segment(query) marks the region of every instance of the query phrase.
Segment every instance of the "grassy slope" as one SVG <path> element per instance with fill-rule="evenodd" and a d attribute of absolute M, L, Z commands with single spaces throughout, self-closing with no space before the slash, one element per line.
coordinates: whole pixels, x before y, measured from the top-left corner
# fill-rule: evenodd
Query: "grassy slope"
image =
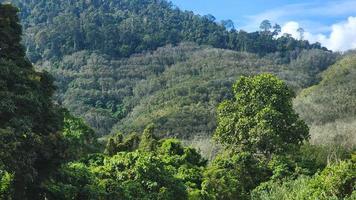
<path fill-rule="evenodd" d="M 299 95 L 295 101 L 295 107 L 305 121 L 310 125 L 311 129 L 312 141 L 315 143 L 324 144 L 337 143 L 345 145 L 349 147 L 355 147 L 356 141 L 356 54 L 348 55 L 324 72 L 322 76 L 322 81 L 317 85 L 305 90 Z"/>

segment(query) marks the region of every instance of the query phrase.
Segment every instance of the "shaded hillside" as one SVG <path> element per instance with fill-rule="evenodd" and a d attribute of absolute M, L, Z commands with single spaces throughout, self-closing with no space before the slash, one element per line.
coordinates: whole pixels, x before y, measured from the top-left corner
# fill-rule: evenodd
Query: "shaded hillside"
<path fill-rule="evenodd" d="M 324 72 L 322 76 L 322 81 L 317 85 L 303 91 L 298 97 L 295 102 L 295 107 L 305 121 L 310 125 L 311 129 L 312 141 L 319 144 L 337 143 L 349 146 L 355 146 L 356 142 L 356 54 L 348 55 Z"/>

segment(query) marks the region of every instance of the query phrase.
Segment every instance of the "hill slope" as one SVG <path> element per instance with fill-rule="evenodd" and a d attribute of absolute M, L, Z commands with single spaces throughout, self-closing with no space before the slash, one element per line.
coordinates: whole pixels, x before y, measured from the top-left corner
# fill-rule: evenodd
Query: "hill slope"
<path fill-rule="evenodd" d="M 45 69 L 55 76 L 56 82 L 59 88 L 57 99 L 73 112 L 84 117 L 100 134 L 107 134 L 111 132 L 111 128 L 116 124 L 116 129 L 126 132 L 137 131 L 141 132 L 144 127 L 153 121 L 158 126 L 157 131 L 160 135 L 167 134 L 171 136 L 188 137 L 199 134 L 208 135 L 215 129 L 215 108 L 218 103 L 231 96 L 230 91 L 232 83 L 241 75 L 250 75 L 265 72 L 273 73 L 287 81 L 289 85 L 296 89 L 304 88 L 315 82 L 317 74 L 335 61 L 337 55 L 321 50 L 305 50 L 298 55 L 289 63 L 284 63 L 283 58 L 277 54 L 273 54 L 263 57 L 253 54 L 219 49 L 187 43 L 175 47 L 169 46 L 148 53 L 136 55 L 124 59 L 112 60 L 109 56 L 83 51 L 64 57 L 61 62 L 47 62 L 39 63 L 40 69 Z"/>
<path fill-rule="evenodd" d="M 295 107 L 302 117 L 311 127 L 312 142 L 323 144 L 337 143 L 350 147 L 356 145 L 356 63 L 356 54 L 352 54 L 346 56 L 341 60 L 324 72 L 322 76 L 322 81 L 317 85 L 303 91 L 298 97 L 295 102 Z"/>
<path fill-rule="evenodd" d="M 140 131 L 150 122 L 157 122 L 160 135 L 186 136 L 200 134 L 210 134 L 215 127 L 214 113 L 216 104 L 229 96 L 230 87 L 233 81 L 241 75 L 270 72 L 278 75 L 296 89 L 304 88 L 317 81 L 317 74 L 335 61 L 336 56 L 317 44 L 311 44 L 307 41 L 297 40 L 289 36 L 275 37 L 279 30 L 266 30 L 249 33 L 228 28 L 222 23 L 217 23 L 212 15 L 200 16 L 190 12 L 179 10 L 166 0 L 119 0 L 107 1 L 93 0 L 89 1 L 81 0 L 40 0 L 36 1 L 18 0 L 10 0 L 20 7 L 25 33 L 24 42 L 30 59 L 38 68 L 47 70 L 55 77 L 58 88 L 56 100 L 77 115 L 83 117 L 101 136 L 112 132 L 112 127 L 126 132 Z M 187 41 L 195 44 L 186 44 Z"/>

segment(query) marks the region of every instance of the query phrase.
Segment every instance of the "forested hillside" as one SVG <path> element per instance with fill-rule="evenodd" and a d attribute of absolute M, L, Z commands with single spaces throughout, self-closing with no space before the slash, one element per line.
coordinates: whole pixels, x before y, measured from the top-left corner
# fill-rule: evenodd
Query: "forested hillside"
<path fill-rule="evenodd" d="M 204 48 L 194 52 L 183 51 L 188 52 L 190 56 L 186 61 L 177 63 L 171 66 L 158 76 L 153 76 L 137 84 L 134 90 L 133 102 L 139 102 L 132 110 L 127 117 L 117 123 L 116 128 L 126 131 L 133 130 L 141 130 L 146 124 L 153 123 L 157 125 L 159 134 L 173 135 L 182 138 L 190 138 L 199 135 L 210 135 L 215 129 L 215 109 L 218 104 L 224 100 L 232 98 L 232 95 L 228 88 L 231 88 L 237 77 L 244 75 L 254 75 L 266 72 L 272 73 L 285 80 L 292 87 L 296 90 L 310 85 L 317 80 L 317 74 L 335 61 L 336 56 L 331 53 L 319 50 L 306 50 L 299 53 L 291 62 L 283 63 L 278 55 L 271 55 L 261 58 L 254 54 L 230 51 L 208 48 Z M 183 46 L 179 46 L 174 49 L 179 49 Z"/>
<path fill-rule="evenodd" d="M 55 77 L 57 88 L 56 100 L 78 116 L 82 116 L 99 135 L 106 135 L 117 130 L 130 131 L 142 131 L 145 126 L 152 122 L 157 124 L 157 133 L 182 137 L 190 137 L 198 135 L 210 135 L 215 127 L 214 108 L 220 101 L 230 96 L 226 90 L 238 76 L 266 72 L 277 74 L 298 90 L 318 81 L 317 74 L 335 61 L 336 57 L 318 44 L 311 44 L 307 41 L 295 39 L 288 35 L 277 37 L 281 30 L 279 25 L 273 25 L 266 21 L 262 23 L 260 31 L 249 33 L 242 30 L 237 31 L 228 20 L 217 22 L 212 15 L 200 16 L 188 11 L 182 11 L 166 1 L 156 1 L 152 0 L 136 1 L 130 0 L 96 1 L 32 1 L 12 0 L 21 10 L 20 14 L 25 31 L 24 42 L 27 54 L 37 67 L 48 71 Z M 309 50 L 315 58 L 308 55 Z"/>
<path fill-rule="evenodd" d="M 283 55 L 278 52 L 262 56 L 254 53 L 232 51 L 188 43 L 165 47 L 126 58 L 113 58 L 109 55 L 89 50 L 84 50 L 48 60 L 42 58 L 37 63 L 52 74 L 37 71 L 26 56 L 25 49 L 21 44 L 22 31 L 17 8 L 9 4 L 0 4 L 0 200 L 100 200 L 107 199 L 130 200 L 270 200 L 281 199 L 304 200 L 354 200 L 356 196 L 356 156 L 353 148 L 343 143 L 334 142 L 332 146 L 318 144 L 318 135 L 310 135 L 308 124 L 314 127 L 319 124 L 346 122 L 354 120 L 354 92 L 355 58 L 353 54 L 339 59 L 340 55 L 319 49 L 298 49 Z M 202 132 L 211 133 L 215 144 L 221 147 L 208 161 L 198 150 L 184 145 L 176 136 L 187 138 Z M 87 120 L 98 130 L 107 130 L 117 121 L 122 119 L 115 127 L 126 132 L 116 131 L 104 141 L 97 138 L 98 134 L 81 119 L 73 116 L 64 106 L 80 114 L 94 112 Z M 295 104 L 302 118 L 292 106 L 297 91 L 316 83 L 317 85 L 300 93 Z M 340 90 L 330 97 L 333 101 L 322 102 L 319 96 L 325 96 L 332 90 Z M 62 105 L 56 103 L 53 98 L 55 87 L 53 79 L 59 87 L 56 97 Z M 334 114 L 318 113 L 316 108 L 329 109 Z M 334 65 L 324 72 L 319 83 L 319 73 L 336 61 Z M 59 5 L 43 2 L 43 6 L 55 7 Z M 102 1 L 84 1 L 96 5 Z M 106 113 L 109 117 L 101 117 L 100 112 Z M 307 115 L 306 109 L 312 111 L 312 115 Z M 351 106 L 347 111 L 344 106 Z M 113 101 L 107 104 L 106 99 Z"/>
<path fill-rule="evenodd" d="M 84 117 L 89 124 L 100 134 L 109 134 L 113 125 L 117 124 L 115 129 L 125 131 L 142 131 L 144 127 L 150 123 L 156 123 L 159 134 L 164 134 L 188 137 L 198 134 L 210 135 L 215 127 L 215 121 L 214 114 L 217 103 L 232 96 L 228 90 L 237 76 L 257 74 L 263 72 L 271 72 L 286 80 L 288 84 L 297 90 L 308 86 L 316 82 L 318 73 L 334 63 L 337 56 L 330 52 L 319 50 L 304 50 L 294 56 L 291 62 L 286 62 L 277 54 L 271 54 L 262 58 L 255 54 L 217 49 L 188 43 L 184 43 L 174 47 L 170 46 L 161 48 L 151 53 L 136 55 L 126 59 L 112 60 L 107 56 L 83 51 L 64 57 L 62 62 L 44 62 L 39 66 L 54 75 L 58 88 L 57 98 L 66 107 L 76 114 Z"/>
<path fill-rule="evenodd" d="M 69 0 L 65 1 L 57 0 L 40 0 L 36 1 L 18 0 L 10 0 L 20 7 L 22 20 L 26 30 L 25 43 L 31 60 L 36 61 L 40 59 L 50 60 L 59 59 L 66 55 L 82 50 L 98 51 L 111 57 L 126 57 L 138 52 L 155 49 L 166 44 L 177 44 L 183 41 L 190 41 L 199 44 L 205 44 L 220 48 L 264 54 L 278 51 L 286 54 L 289 50 L 302 49 L 321 48 L 319 44 L 310 44 L 306 41 L 300 41 L 288 36 L 275 39 L 274 36 L 279 33 L 281 28 L 277 24 L 272 30 L 272 24 L 265 23 L 261 32 L 248 33 L 243 31 L 236 31 L 233 27 L 233 23 L 227 20 L 217 24 L 213 15 L 200 16 L 188 11 L 182 11 L 165 0 L 114 0 L 110 1 L 94 0 Z"/>

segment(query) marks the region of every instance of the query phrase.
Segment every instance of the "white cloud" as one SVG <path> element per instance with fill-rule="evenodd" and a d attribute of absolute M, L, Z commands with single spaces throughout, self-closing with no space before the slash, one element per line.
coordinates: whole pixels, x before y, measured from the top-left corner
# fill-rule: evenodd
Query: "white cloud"
<path fill-rule="evenodd" d="M 300 37 L 298 31 L 296 30 L 298 30 L 300 26 L 298 22 L 293 21 L 289 21 L 291 22 L 288 22 L 284 25 L 282 26 L 282 30 L 281 34 L 283 34 L 287 33 L 292 35 L 292 37 L 297 38 L 299 38 Z"/>
<path fill-rule="evenodd" d="M 356 49 L 356 17 L 349 17 L 346 21 L 335 24 L 330 27 L 331 31 L 329 35 L 323 34 L 314 34 L 310 32 L 306 31 L 304 35 L 305 39 L 309 40 L 311 42 L 320 42 L 324 46 L 334 51 L 345 51 L 351 49 Z M 297 31 L 300 26 L 298 22 L 293 21 L 289 21 L 282 26 L 282 33 L 290 33 L 293 37 L 298 38 L 300 37 L 298 31 Z"/>
<path fill-rule="evenodd" d="M 283 32 L 291 34 L 293 37 L 298 38 L 300 37 L 297 31 L 298 27 L 303 27 L 305 30 L 304 38 L 312 42 L 319 42 L 328 48 L 337 51 L 344 51 L 350 49 L 355 49 L 356 37 L 356 32 L 355 28 L 356 24 L 356 0 L 311 0 L 306 3 L 289 4 L 269 10 L 250 16 L 246 16 L 246 23 L 239 28 L 249 31 L 253 31 L 257 30 L 261 21 L 267 19 L 274 23 L 284 24 L 283 28 Z M 334 19 L 347 19 L 346 21 L 338 23 Z M 336 23 L 332 25 L 329 23 Z"/>

